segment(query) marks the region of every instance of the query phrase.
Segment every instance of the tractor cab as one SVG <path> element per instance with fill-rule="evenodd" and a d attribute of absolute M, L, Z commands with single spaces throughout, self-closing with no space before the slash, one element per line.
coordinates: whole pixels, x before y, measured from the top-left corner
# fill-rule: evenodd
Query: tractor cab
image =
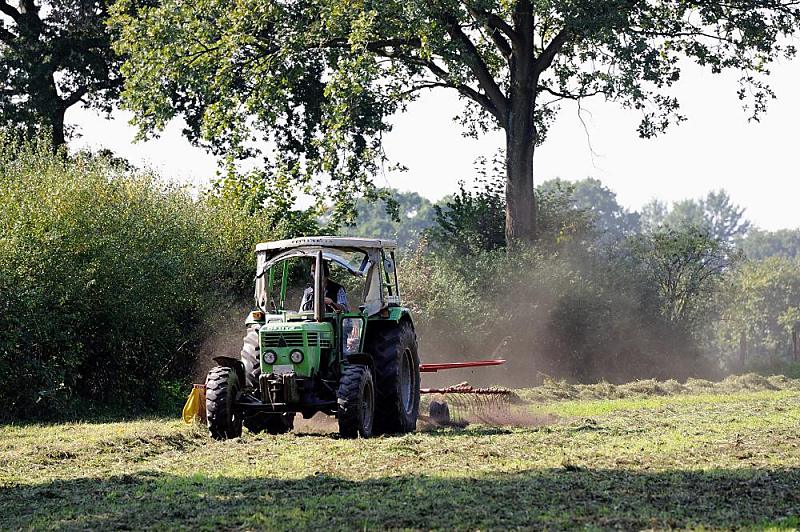
<path fill-rule="evenodd" d="M 280 374 L 290 372 L 309 378 L 314 371 L 324 376 L 335 377 L 342 364 L 363 353 L 367 323 L 370 317 L 388 313 L 389 307 L 399 307 L 398 283 L 394 263 L 395 244 L 391 241 L 352 238 L 323 237 L 319 238 L 302 238 L 259 244 L 256 249 L 257 265 L 255 281 L 255 301 L 257 309 L 249 315 L 247 326 L 261 326 L 261 344 L 264 349 L 261 359 L 261 374 Z M 336 300 L 336 293 L 329 293 L 330 285 L 341 288 L 346 295 L 347 308 L 335 308 L 325 303 L 326 295 Z"/>

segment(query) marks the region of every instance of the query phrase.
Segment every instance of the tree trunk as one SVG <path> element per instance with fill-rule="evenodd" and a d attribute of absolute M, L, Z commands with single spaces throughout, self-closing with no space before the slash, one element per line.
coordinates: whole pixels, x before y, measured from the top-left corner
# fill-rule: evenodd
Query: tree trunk
<path fill-rule="evenodd" d="M 32 2 L 20 2 L 19 11 L 21 15 L 20 19 L 17 23 L 20 36 L 25 42 L 25 48 L 28 54 L 29 70 L 28 95 L 37 115 L 38 122 L 43 126 L 50 128 L 51 142 L 54 151 L 66 144 L 64 122 L 64 117 L 66 109 L 65 103 L 58 94 L 55 77 L 56 68 L 50 59 L 44 59 L 47 55 L 41 41 L 44 27 L 39 11 L 40 7 Z"/>
<path fill-rule="evenodd" d="M 533 181 L 533 158 L 537 135 L 533 117 L 533 112 L 538 82 L 534 68 L 533 43 L 534 31 L 531 0 L 518 0 L 513 17 L 518 37 L 513 44 L 513 52 L 510 58 L 510 83 L 508 93 L 508 112 L 505 126 L 506 140 L 506 223 L 505 232 L 507 249 L 512 250 L 516 243 L 532 243 L 537 237 L 537 220 Z"/>
<path fill-rule="evenodd" d="M 516 128 L 510 127 L 506 132 L 506 211 L 505 234 L 508 249 L 513 249 L 515 242 L 534 242 L 537 236 L 536 209 L 533 181 L 533 159 L 535 139 L 535 132 L 533 128 Z"/>
<path fill-rule="evenodd" d="M 54 151 L 66 144 L 64 122 L 65 110 L 62 105 L 59 105 L 53 112 L 51 116 L 51 125 L 52 129 L 51 134 L 52 147 Z"/>

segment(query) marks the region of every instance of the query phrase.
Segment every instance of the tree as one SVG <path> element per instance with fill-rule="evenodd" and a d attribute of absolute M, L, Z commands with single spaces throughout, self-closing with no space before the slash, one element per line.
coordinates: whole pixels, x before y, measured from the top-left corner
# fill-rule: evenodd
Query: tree
<path fill-rule="evenodd" d="M 396 203 L 397 211 L 397 220 L 391 219 L 386 214 L 386 210 L 392 205 L 385 205 L 380 202 L 370 202 L 362 199 L 357 202 L 356 207 L 358 214 L 354 227 L 346 229 L 344 233 L 356 236 L 395 238 L 399 247 L 403 248 L 412 246 L 418 241 L 424 230 L 430 227 L 434 222 L 434 208 L 430 201 L 415 192 L 402 192 L 390 189 L 389 193 Z"/>
<path fill-rule="evenodd" d="M 771 232 L 755 229 L 748 232 L 746 236 L 737 239 L 737 244 L 749 259 L 756 260 L 765 259 L 771 257 L 780 257 L 792 259 L 800 257 L 800 229 L 783 229 Z"/>
<path fill-rule="evenodd" d="M 745 209 L 734 204 L 725 190 L 720 190 L 716 192 L 710 192 L 705 198 L 697 199 L 688 199 L 673 203 L 672 208 L 667 208 L 665 204 L 657 200 L 651 202 L 643 208 L 644 227 L 652 231 L 662 226 L 680 230 L 696 228 L 715 239 L 726 242 L 731 242 L 736 238 L 744 235 L 751 229 L 751 223 L 744 218 Z"/>
<path fill-rule="evenodd" d="M 689 328 L 696 327 L 702 323 L 706 313 L 711 307 L 714 294 L 725 275 L 740 258 L 729 243 L 711 237 L 704 232 L 695 228 L 677 230 L 667 226 L 651 234 L 640 235 L 631 239 L 633 252 L 643 266 L 644 270 L 658 288 L 662 302 L 662 311 L 665 317 L 677 325 Z"/>
<path fill-rule="evenodd" d="M 505 247 L 507 243 L 503 229 L 506 207 L 502 174 L 498 173 L 495 160 L 493 170 L 484 161 L 479 161 L 477 169 L 480 175 L 473 190 L 468 190 L 463 182 L 459 182 L 459 192 L 452 197 L 434 206 L 436 222 L 426 233 L 434 245 L 454 250 L 461 255 L 474 255 L 482 251 L 491 251 Z M 555 248 L 572 240 L 577 236 L 586 235 L 592 231 L 592 215 L 588 210 L 577 207 L 574 198 L 575 189 L 573 184 L 560 180 L 550 180 L 539 185 L 534 193 L 540 206 L 537 210 L 537 225 L 540 230 L 539 246 L 542 250 L 548 247 Z"/>
<path fill-rule="evenodd" d="M 548 190 L 557 184 L 570 187 L 571 193 L 571 199 L 576 209 L 586 212 L 595 231 L 599 234 L 601 239 L 607 242 L 618 240 L 625 236 L 639 232 L 640 228 L 640 217 L 638 213 L 629 211 L 620 205 L 616 198 L 616 194 L 598 180 L 593 178 L 586 179 L 570 182 L 559 179 L 554 179 L 543 182 L 539 188 L 541 190 Z"/>
<path fill-rule="evenodd" d="M 790 358 L 792 351 L 792 332 L 800 326 L 800 268 L 797 260 L 778 257 L 772 257 L 761 261 L 747 261 L 735 272 L 722 294 L 721 300 L 722 306 L 721 319 L 716 330 L 721 355 L 730 363 L 737 359 L 741 335 L 744 334 L 747 340 L 748 357 L 759 359 L 762 364 L 780 357 Z"/>
<path fill-rule="evenodd" d="M 494 127 L 505 131 L 505 241 L 534 240 L 537 234 L 533 176 L 534 148 L 543 142 L 560 102 L 599 95 L 642 113 L 639 135 L 651 138 L 682 118 L 677 100 L 666 90 L 680 78 L 679 60 L 687 58 L 716 73 L 731 69 L 742 72 L 739 94 L 757 119 L 773 94 L 762 78 L 775 58 L 795 56 L 795 48 L 783 41 L 797 29 L 800 8 L 794 0 L 733 0 L 725 2 L 656 0 L 446 0 L 358 2 L 347 0 L 240 0 L 234 9 L 224 0 L 165 0 L 156 6 L 136 10 L 132 0 L 120 0 L 114 22 L 122 33 L 116 50 L 131 57 L 126 64 L 126 106 L 135 113 L 134 121 L 146 132 L 162 127 L 175 115 L 185 117 L 189 137 L 236 156 L 252 155 L 253 140 L 270 140 L 277 147 L 280 170 L 293 174 L 305 187 L 321 176 L 329 180 L 325 195 L 347 205 L 350 194 L 364 190 L 382 157 L 381 137 L 390 127 L 386 119 L 425 89 L 450 88 L 468 104 L 460 117 L 470 136 Z"/>
<path fill-rule="evenodd" d="M 442 205 L 434 205 L 435 217 L 435 224 L 425 232 L 435 246 L 452 250 L 461 255 L 471 255 L 481 251 L 491 251 L 505 246 L 503 229 L 505 206 L 503 194 L 502 181 L 480 178 L 474 190 L 468 190 L 463 181 L 459 182 L 459 191 Z"/>
<path fill-rule="evenodd" d="M 34 0 L 20 0 L 14 5 L 7 0 L 0 0 L 0 125 L 22 128 L 30 133 L 43 127 L 51 132 L 52 146 L 57 147 L 66 143 L 64 118 L 66 110 L 79 103 L 107 111 L 122 85 L 118 71 L 119 59 L 111 50 L 110 37 L 105 25 L 108 3 L 104 0 L 53 0 L 45 2 Z"/>

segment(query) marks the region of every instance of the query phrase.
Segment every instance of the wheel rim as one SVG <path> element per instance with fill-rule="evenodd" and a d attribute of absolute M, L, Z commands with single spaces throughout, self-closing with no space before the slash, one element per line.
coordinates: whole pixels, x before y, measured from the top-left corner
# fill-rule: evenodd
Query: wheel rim
<path fill-rule="evenodd" d="M 404 409 L 406 413 L 410 413 L 413 408 L 414 373 L 411 361 L 412 357 L 410 349 L 406 349 L 403 354 L 402 358 L 401 377 L 401 398 Z"/>
<path fill-rule="evenodd" d="M 363 432 L 367 434 L 371 433 L 372 429 L 374 413 L 374 393 L 371 381 L 367 381 L 364 390 L 364 395 L 362 405 L 362 420 Z"/>

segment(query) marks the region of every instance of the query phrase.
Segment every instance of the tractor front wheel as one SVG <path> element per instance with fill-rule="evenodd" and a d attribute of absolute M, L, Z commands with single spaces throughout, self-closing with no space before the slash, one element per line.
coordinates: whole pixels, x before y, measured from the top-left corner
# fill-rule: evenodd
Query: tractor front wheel
<path fill-rule="evenodd" d="M 338 404 L 338 420 L 340 435 L 345 438 L 355 438 L 359 436 L 367 438 L 372 435 L 375 401 L 374 387 L 371 373 L 368 367 L 363 365 L 347 365 L 344 369 L 337 394 Z"/>
<path fill-rule="evenodd" d="M 207 423 L 211 437 L 218 440 L 240 437 L 242 432 L 242 418 L 241 413 L 236 411 L 235 404 L 241 390 L 241 384 L 234 369 L 227 367 L 218 366 L 211 369 L 206 379 L 206 401 Z"/>
<path fill-rule="evenodd" d="M 259 390 L 259 380 L 261 373 L 259 338 L 259 332 L 260 326 L 256 325 L 248 328 L 246 336 L 243 339 L 243 345 L 240 357 L 245 369 L 245 377 L 247 381 L 247 388 L 254 390 Z"/>

